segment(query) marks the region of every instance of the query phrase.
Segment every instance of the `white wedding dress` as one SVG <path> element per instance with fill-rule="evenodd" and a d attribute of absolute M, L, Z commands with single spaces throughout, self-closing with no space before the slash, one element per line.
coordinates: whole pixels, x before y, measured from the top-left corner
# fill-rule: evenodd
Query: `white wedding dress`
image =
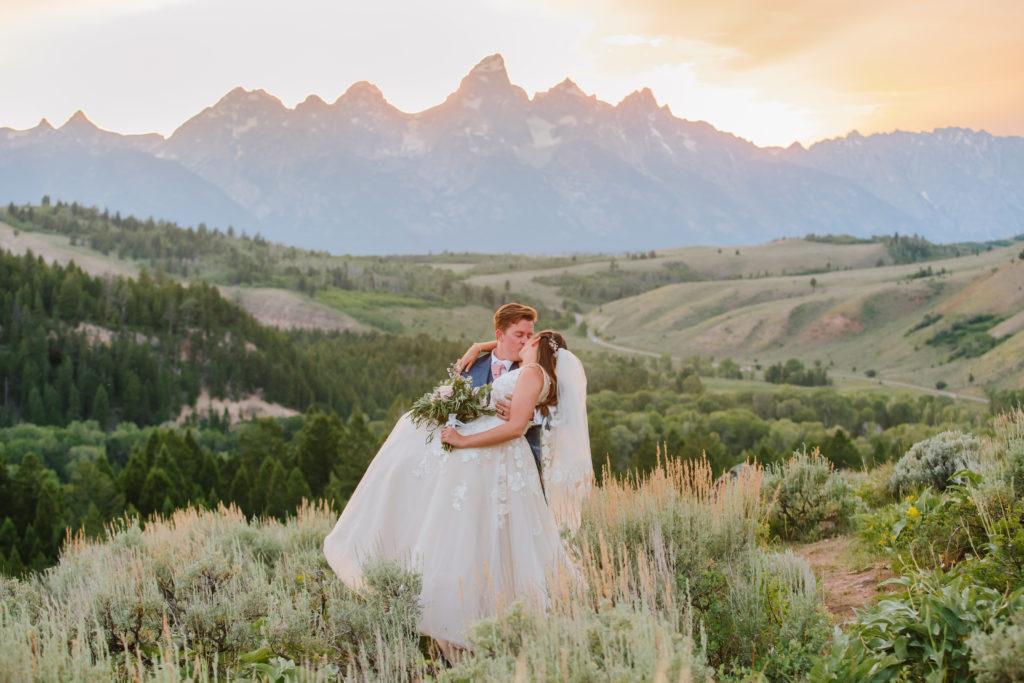
<path fill-rule="evenodd" d="M 420 633 L 467 648 L 467 628 L 475 621 L 498 613 L 504 606 L 520 599 L 537 608 L 546 605 L 546 582 L 569 566 L 555 517 L 547 504 L 531 449 L 524 436 L 491 447 L 443 450 L 438 429 L 413 425 L 408 413 L 401 418 L 367 470 L 324 545 L 325 557 L 338 576 L 353 589 L 362 589 L 361 564 L 376 557 L 395 561 L 422 573 Z M 513 370 L 492 384 L 492 403 L 497 398 L 510 399 L 521 370 Z M 502 423 L 498 417 L 485 416 L 457 429 L 464 434 L 481 433 Z M 551 390 L 547 373 L 538 402 Z"/>

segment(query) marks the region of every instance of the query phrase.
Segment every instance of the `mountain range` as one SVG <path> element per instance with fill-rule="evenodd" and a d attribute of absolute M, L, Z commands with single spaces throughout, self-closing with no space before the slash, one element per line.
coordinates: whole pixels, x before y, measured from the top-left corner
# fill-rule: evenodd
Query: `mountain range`
<path fill-rule="evenodd" d="M 291 110 L 267 92 L 237 88 L 183 124 L 171 135 L 123 135 L 98 129 L 80 111 L 56 130 L 45 120 L 31 130 L 0 129 L 0 202 L 37 202 L 43 194 L 132 214 L 259 233 L 271 240 L 340 253 L 424 253 L 429 251 L 538 252 L 646 250 L 685 244 L 752 244 L 783 236 L 844 233 L 856 236 L 912 232 L 939 242 L 994 239 L 1024 233 L 1024 140 L 951 127 L 926 133 L 852 134 L 805 147 L 762 148 L 704 123 L 677 118 L 645 88 L 613 105 L 588 96 L 569 79 L 532 97 L 510 81 L 501 55 L 491 55 L 476 65 L 442 104 L 418 113 L 405 113 L 390 105 L 376 86 L 356 82 L 331 105 L 313 94 Z"/>

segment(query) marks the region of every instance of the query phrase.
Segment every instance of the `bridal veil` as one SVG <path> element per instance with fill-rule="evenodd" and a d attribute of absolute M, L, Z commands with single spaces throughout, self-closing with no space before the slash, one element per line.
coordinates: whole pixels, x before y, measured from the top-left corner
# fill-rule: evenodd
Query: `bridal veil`
<path fill-rule="evenodd" d="M 551 421 L 551 428 L 546 434 L 542 458 L 544 485 L 548 501 L 559 527 L 567 527 L 574 532 L 580 526 L 582 502 L 593 486 L 594 473 L 591 455 L 586 401 L 587 395 L 587 380 L 581 361 L 567 349 L 561 348 L 556 353 L 557 407 Z"/>

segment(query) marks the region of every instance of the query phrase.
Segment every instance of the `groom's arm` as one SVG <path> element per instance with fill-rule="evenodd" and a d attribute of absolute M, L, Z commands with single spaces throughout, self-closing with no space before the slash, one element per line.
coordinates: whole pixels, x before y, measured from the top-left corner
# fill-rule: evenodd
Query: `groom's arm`
<path fill-rule="evenodd" d="M 468 371 L 473 365 L 481 353 L 492 351 L 498 345 L 496 340 L 482 342 L 477 342 L 471 345 L 467 351 L 463 355 L 456 363 L 456 372 L 463 373 Z"/>

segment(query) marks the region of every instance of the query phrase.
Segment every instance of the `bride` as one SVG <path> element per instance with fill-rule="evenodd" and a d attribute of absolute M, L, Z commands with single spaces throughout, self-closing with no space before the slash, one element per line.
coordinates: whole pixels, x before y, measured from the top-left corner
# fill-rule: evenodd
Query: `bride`
<path fill-rule="evenodd" d="M 416 425 L 404 414 L 371 463 L 323 547 L 328 562 L 337 575 L 354 590 L 363 587 L 361 565 L 371 559 L 396 561 L 422 574 L 420 632 L 445 643 L 468 648 L 467 629 L 472 622 L 498 613 L 504 606 L 520 599 L 534 607 L 545 606 L 547 579 L 570 566 L 559 534 L 560 526 L 578 527 L 580 503 L 593 481 L 586 412 L 586 379 L 581 363 L 567 348 L 562 334 L 547 329 L 534 335 L 520 351 L 521 367 L 499 377 L 492 386 L 492 403 L 499 399 L 512 403 L 509 421 L 488 415 L 458 428 L 444 427 L 439 438 L 428 438 L 438 430 Z M 538 476 L 531 449 L 523 435 L 536 412 L 551 417 L 542 452 L 544 489 Z M 442 443 L 451 444 L 453 451 L 443 450 Z"/>

